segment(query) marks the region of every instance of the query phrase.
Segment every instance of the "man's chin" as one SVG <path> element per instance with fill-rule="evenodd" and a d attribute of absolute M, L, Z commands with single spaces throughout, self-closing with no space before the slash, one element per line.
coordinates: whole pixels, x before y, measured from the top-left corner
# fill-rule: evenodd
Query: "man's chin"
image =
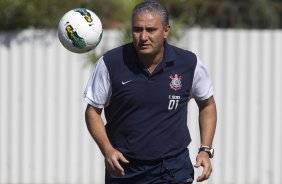
<path fill-rule="evenodd" d="M 137 51 L 139 55 L 145 55 L 143 56 L 148 55 L 152 55 L 152 50 L 150 49 L 138 49 Z"/>

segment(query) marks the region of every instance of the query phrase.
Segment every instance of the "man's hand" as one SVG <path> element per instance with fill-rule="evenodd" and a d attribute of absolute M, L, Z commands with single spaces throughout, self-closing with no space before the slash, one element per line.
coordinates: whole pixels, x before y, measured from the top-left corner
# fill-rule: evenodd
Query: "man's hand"
<path fill-rule="evenodd" d="M 196 164 L 194 166 L 195 168 L 199 168 L 201 166 L 203 167 L 203 171 L 201 175 L 197 178 L 197 182 L 201 182 L 208 179 L 210 176 L 212 172 L 212 167 L 208 153 L 202 151 L 202 152 L 199 153 L 196 159 Z"/>
<path fill-rule="evenodd" d="M 87 127 L 91 135 L 94 139 L 98 145 L 101 151 L 105 158 L 105 165 L 109 173 L 115 176 L 121 176 L 125 175 L 124 169 L 122 167 L 120 163 L 122 162 L 126 164 L 130 162 L 124 157 L 122 153 L 117 150 L 113 148 L 110 142 L 105 129 L 104 123 L 101 117 L 102 109 L 97 108 L 90 105 L 88 105 L 85 112 L 85 115 Z"/>
<path fill-rule="evenodd" d="M 121 162 L 128 164 L 129 162 L 123 155 L 122 153 L 117 150 L 113 148 L 111 148 L 105 152 L 105 164 L 106 168 L 111 175 L 118 176 L 124 176 L 125 174 L 123 167 L 121 166 Z"/>

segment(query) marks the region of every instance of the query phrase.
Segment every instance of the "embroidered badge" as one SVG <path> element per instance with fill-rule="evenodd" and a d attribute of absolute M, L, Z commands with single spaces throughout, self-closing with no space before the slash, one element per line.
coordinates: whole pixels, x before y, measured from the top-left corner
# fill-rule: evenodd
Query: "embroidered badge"
<path fill-rule="evenodd" d="M 173 80 L 170 82 L 170 88 L 176 91 L 181 89 L 182 85 L 181 81 L 182 77 L 180 75 L 177 74 L 171 75 L 168 77 Z"/>

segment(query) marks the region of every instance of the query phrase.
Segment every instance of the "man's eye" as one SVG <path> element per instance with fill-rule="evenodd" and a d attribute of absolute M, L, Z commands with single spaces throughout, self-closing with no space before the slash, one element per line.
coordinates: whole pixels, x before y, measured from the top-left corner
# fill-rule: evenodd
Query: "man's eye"
<path fill-rule="evenodd" d="M 147 28 L 147 32 L 150 32 L 151 33 L 155 31 L 157 29 L 151 28 Z"/>
<path fill-rule="evenodd" d="M 142 28 L 134 27 L 133 30 L 135 32 L 142 32 L 144 30 Z"/>

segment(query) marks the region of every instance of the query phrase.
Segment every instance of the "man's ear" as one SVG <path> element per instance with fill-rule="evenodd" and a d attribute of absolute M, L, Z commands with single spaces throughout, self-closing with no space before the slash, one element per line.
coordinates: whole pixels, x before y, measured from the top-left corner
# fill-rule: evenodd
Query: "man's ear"
<path fill-rule="evenodd" d="M 164 28 L 164 36 L 165 40 L 169 35 L 170 31 L 170 26 L 169 25 L 165 27 Z"/>

